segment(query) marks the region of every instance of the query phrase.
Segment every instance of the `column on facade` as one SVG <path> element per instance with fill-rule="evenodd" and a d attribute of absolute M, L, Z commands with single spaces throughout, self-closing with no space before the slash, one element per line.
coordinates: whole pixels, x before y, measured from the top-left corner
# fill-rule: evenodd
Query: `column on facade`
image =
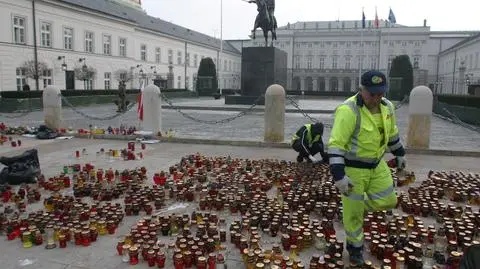
<path fill-rule="evenodd" d="M 338 77 L 338 90 L 336 91 L 343 91 L 344 77 L 340 77 L 342 76 Z"/>
<path fill-rule="evenodd" d="M 306 78 L 304 77 L 299 77 L 301 85 L 301 91 L 305 91 L 307 90 L 306 88 L 306 84 L 305 82 Z"/>
<path fill-rule="evenodd" d="M 325 77 L 325 91 L 331 91 L 330 86 L 330 77 L 326 76 Z"/>

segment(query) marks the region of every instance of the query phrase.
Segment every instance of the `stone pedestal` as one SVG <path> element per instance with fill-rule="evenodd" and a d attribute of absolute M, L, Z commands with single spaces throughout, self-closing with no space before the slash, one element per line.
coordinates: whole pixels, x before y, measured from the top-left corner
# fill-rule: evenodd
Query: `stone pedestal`
<path fill-rule="evenodd" d="M 429 148 L 431 127 L 431 120 L 433 104 L 433 97 L 432 92 L 427 86 L 417 86 L 411 91 L 409 99 L 409 120 L 407 138 L 407 146 L 410 148 L 427 149 Z"/>
<path fill-rule="evenodd" d="M 281 85 L 275 84 L 268 87 L 265 96 L 265 103 L 264 126 L 264 142 L 273 142 L 275 143 L 284 141 L 285 110 L 285 90 Z"/>
<path fill-rule="evenodd" d="M 55 130 L 61 127 L 62 121 L 62 108 L 61 91 L 56 86 L 51 85 L 46 87 L 46 88 L 43 92 L 43 105 L 44 119 L 44 123 L 49 129 Z"/>
<path fill-rule="evenodd" d="M 242 66 L 241 89 L 241 93 L 242 97 L 234 96 L 226 96 L 225 100 L 225 104 L 253 104 L 246 101 L 255 101 L 260 96 L 264 94 L 268 86 L 275 84 L 285 87 L 287 82 L 287 53 L 275 47 L 248 47 L 242 49 Z"/>
<path fill-rule="evenodd" d="M 157 135 L 161 131 L 162 119 L 162 115 L 161 101 L 160 90 L 157 86 L 153 85 L 149 85 L 144 89 L 142 102 L 143 102 L 143 131 L 149 131 L 153 133 L 153 135 Z"/>

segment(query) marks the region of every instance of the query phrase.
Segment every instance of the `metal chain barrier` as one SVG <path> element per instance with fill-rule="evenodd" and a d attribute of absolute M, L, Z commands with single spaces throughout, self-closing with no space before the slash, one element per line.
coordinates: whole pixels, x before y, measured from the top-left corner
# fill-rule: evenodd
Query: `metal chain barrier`
<path fill-rule="evenodd" d="M 302 109 L 298 103 L 296 102 L 294 98 L 290 96 L 286 96 L 288 100 L 289 100 L 292 105 L 293 106 L 306 118 L 312 122 L 316 123 L 320 121 L 312 117 Z M 324 126 L 328 128 L 332 128 L 332 125 L 327 123 L 323 123 Z"/>
<path fill-rule="evenodd" d="M 314 118 L 304 111 L 296 101 L 290 96 L 286 96 L 287 98 L 290 102 L 304 117 L 313 122 L 318 122 L 320 121 Z M 397 104 L 395 106 L 395 110 L 397 110 L 407 103 L 409 99 L 407 95 L 404 99 Z M 328 128 L 332 128 L 333 125 L 327 123 L 323 123 L 324 126 Z"/>
<path fill-rule="evenodd" d="M 16 119 L 21 118 L 26 116 L 32 112 L 33 112 L 33 109 L 31 107 L 30 98 L 27 98 L 28 106 L 27 110 L 23 110 L 12 113 L 1 113 L 0 115 L 8 119 Z M 19 114 L 14 114 L 14 113 L 18 113 Z"/>
<path fill-rule="evenodd" d="M 127 106 L 126 110 L 122 112 L 118 112 L 115 114 L 108 116 L 104 117 L 100 117 L 89 115 L 80 110 L 79 110 L 72 104 L 68 101 L 68 99 L 61 95 L 61 98 L 63 102 L 75 112 L 80 115 L 88 119 L 93 120 L 105 121 L 114 119 L 126 113 L 132 109 L 136 103 L 137 102 L 133 102 Z"/>
<path fill-rule="evenodd" d="M 450 116 L 446 118 L 448 119 L 454 123 L 470 130 L 480 133 L 480 129 L 476 127 L 464 122 L 457 116 L 453 113 L 448 110 L 449 109 L 443 108 L 443 112 L 444 111 Z M 435 114 L 438 118 L 439 116 L 440 115 Z M 441 117 L 441 118 L 445 119 L 445 117 Z"/>
<path fill-rule="evenodd" d="M 173 109 L 179 113 L 184 117 L 193 121 L 206 124 L 222 124 L 230 122 L 243 116 L 251 112 L 252 112 L 253 108 L 257 106 L 259 102 L 264 96 L 264 95 L 259 96 L 250 107 L 249 107 L 235 115 L 231 117 L 226 118 L 219 120 L 205 120 L 196 118 L 187 113 L 184 112 L 172 103 L 173 102 L 167 98 L 162 92 L 161 96 L 164 101 Z"/>

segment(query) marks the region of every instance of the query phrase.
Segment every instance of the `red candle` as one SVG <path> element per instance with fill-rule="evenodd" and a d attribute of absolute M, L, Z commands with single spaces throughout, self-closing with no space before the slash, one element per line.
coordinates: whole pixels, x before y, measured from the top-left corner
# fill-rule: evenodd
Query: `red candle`
<path fill-rule="evenodd" d="M 76 158 L 79 158 L 80 156 L 80 151 L 77 150 L 75 153 Z"/>
<path fill-rule="evenodd" d="M 157 264 L 158 268 L 163 268 L 165 267 L 165 263 L 166 259 L 165 254 L 163 251 L 161 251 L 157 253 Z"/>
<path fill-rule="evenodd" d="M 138 256 L 139 252 L 138 254 L 138 248 L 136 247 L 132 247 L 129 249 L 130 265 L 134 265 L 138 264 L 139 261 Z"/>
<path fill-rule="evenodd" d="M 89 231 L 84 231 L 81 233 L 82 237 L 82 245 L 86 247 L 90 246 L 90 235 Z"/>

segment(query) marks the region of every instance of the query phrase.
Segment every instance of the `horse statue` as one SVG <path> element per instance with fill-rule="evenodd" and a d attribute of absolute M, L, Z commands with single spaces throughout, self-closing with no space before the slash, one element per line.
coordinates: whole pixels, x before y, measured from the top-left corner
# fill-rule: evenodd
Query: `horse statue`
<path fill-rule="evenodd" d="M 273 40 L 277 40 L 276 32 L 277 26 L 277 22 L 275 17 L 273 14 L 275 6 L 275 0 L 250 0 L 249 3 L 257 3 L 257 9 L 258 13 L 255 20 L 254 27 L 252 31 L 251 38 L 254 39 L 256 38 L 255 33 L 256 29 L 260 27 L 263 31 L 264 36 L 265 40 L 265 47 L 269 46 L 268 45 L 268 32 L 270 31 L 272 34 L 272 38 L 270 46 L 274 47 L 273 46 Z"/>

